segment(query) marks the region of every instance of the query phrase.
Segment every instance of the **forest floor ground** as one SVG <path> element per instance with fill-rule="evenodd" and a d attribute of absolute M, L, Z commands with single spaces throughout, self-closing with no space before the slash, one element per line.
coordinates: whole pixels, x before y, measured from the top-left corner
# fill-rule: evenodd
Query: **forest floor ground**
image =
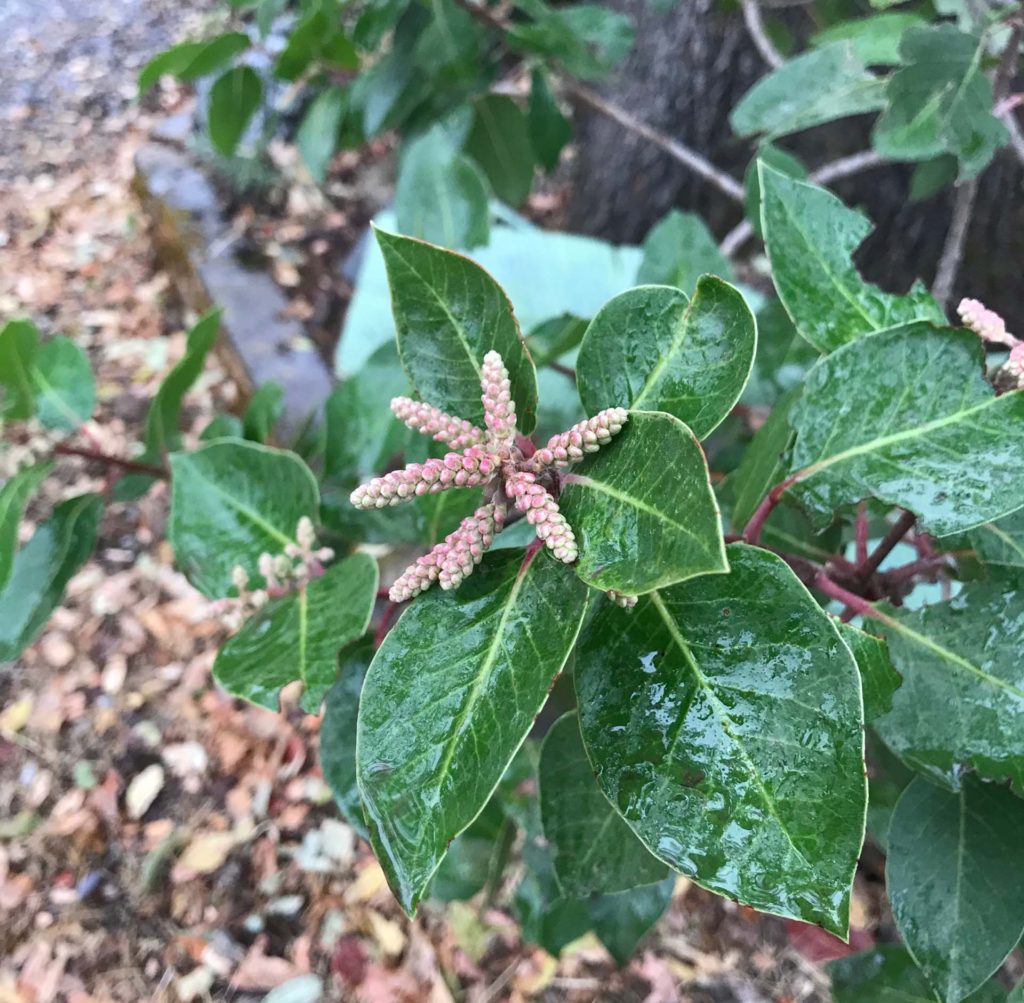
<path fill-rule="evenodd" d="M 169 497 L 160 484 L 142 502 L 108 507 L 95 557 L 78 573 L 44 633 L 17 664 L 0 672 L 0 1003 L 261 999 L 273 988 L 310 974 L 320 978 L 325 1000 L 400 1001 L 599 1000 L 746 1003 L 827 1001 L 827 979 L 813 958 L 835 947 L 826 939 L 736 906 L 680 879 L 669 912 L 620 971 L 596 940 L 584 937 L 556 959 L 520 941 L 508 912 L 471 903 L 424 908 L 414 923 L 402 917 L 369 850 L 337 817 L 316 762 L 318 720 L 290 705 L 279 715 L 231 700 L 212 683 L 209 670 L 223 629 L 174 566 L 163 533 Z M 88 431 L 108 452 L 129 456 L 150 396 L 184 347 L 185 318 L 155 260 L 140 210 L 131 193 L 132 157 L 154 122 L 134 101 L 136 71 L 151 54 L 198 23 L 209 3 L 168 0 L 6 0 L 0 7 L 0 37 L 7 38 L 0 90 L 0 319 L 27 314 L 46 332 L 63 331 L 87 348 L 96 374 L 100 404 Z M 106 487 L 104 471 L 85 461 L 64 458 L 29 518 L 38 519 L 61 498 Z M 186 423 L 195 433 L 237 391 L 213 362 L 188 400 Z M 22 444 L 9 434 L 0 461 L 10 460 Z M 162 102 L 172 107 L 185 96 L 164 92 Z"/>

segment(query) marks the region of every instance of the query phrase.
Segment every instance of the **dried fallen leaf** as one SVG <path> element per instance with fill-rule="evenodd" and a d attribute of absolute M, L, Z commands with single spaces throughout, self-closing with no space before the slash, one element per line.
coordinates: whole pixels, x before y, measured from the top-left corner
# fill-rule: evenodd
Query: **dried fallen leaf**
<path fill-rule="evenodd" d="M 371 910 L 367 914 L 371 932 L 380 947 L 385 958 L 396 959 L 404 950 L 407 938 L 400 925 L 377 912 Z"/>
<path fill-rule="evenodd" d="M 127 811 L 130 818 L 139 820 L 147 812 L 164 786 L 165 780 L 165 770 L 160 764 L 152 764 L 144 769 L 132 779 L 128 786 L 125 796 Z"/>
<path fill-rule="evenodd" d="M 196 834 L 183 852 L 174 869 L 173 881 L 186 880 L 194 874 L 210 873 L 222 865 L 237 841 L 235 833 L 215 832 Z"/>
<path fill-rule="evenodd" d="M 33 701 L 31 697 L 24 697 L 11 704 L 0 713 L 0 731 L 5 731 L 11 733 L 18 733 L 24 728 L 30 718 L 33 707 Z"/>

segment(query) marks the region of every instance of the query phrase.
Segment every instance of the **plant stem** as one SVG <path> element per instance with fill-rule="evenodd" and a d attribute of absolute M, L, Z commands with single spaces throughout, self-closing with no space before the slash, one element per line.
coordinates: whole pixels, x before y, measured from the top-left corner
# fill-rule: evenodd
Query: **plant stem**
<path fill-rule="evenodd" d="M 858 511 L 856 523 L 856 550 L 855 555 L 857 564 L 860 566 L 866 564 L 868 557 L 868 521 L 865 503 L 862 501 L 858 507 Z"/>
<path fill-rule="evenodd" d="M 164 467 L 138 462 L 110 455 L 97 450 L 80 448 L 63 444 L 59 444 L 54 447 L 55 455 L 72 456 L 103 463 L 109 466 L 115 466 L 131 472 L 149 475 L 159 479 L 168 479 L 169 473 Z"/>
<path fill-rule="evenodd" d="M 785 491 L 801 477 L 803 472 L 798 471 L 773 487 L 761 502 L 749 520 L 741 535 L 744 541 L 753 544 L 757 544 L 764 525 L 771 512 L 775 508 Z"/>
<path fill-rule="evenodd" d="M 741 7 L 747 29 L 758 50 L 766 62 L 774 69 L 783 65 L 785 59 L 772 42 L 766 32 L 759 5 L 755 0 L 741 0 Z"/>
<path fill-rule="evenodd" d="M 833 599 L 842 603 L 849 609 L 863 616 L 880 620 L 891 624 L 891 619 L 879 611 L 868 601 L 832 581 L 825 572 L 821 571 L 816 575 L 813 586 Z"/>
<path fill-rule="evenodd" d="M 862 580 L 868 579 L 878 568 L 882 562 L 911 529 L 916 521 L 916 516 L 912 512 L 904 511 L 875 549 L 863 561 L 859 561 L 856 571 L 856 577 Z"/>
<path fill-rule="evenodd" d="M 576 380 L 576 373 L 574 369 L 556 361 L 550 361 L 545 364 L 554 371 L 559 373 L 574 381 Z"/>
<path fill-rule="evenodd" d="M 394 618 L 401 604 L 395 602 L 389 601 L 384 610 L 374 636 L 374 649 L 379 648 L 391 627 L 391 622 Z"/>
<path fill-rule="evenodd" d="M 962 260 L 972 213 L 979 186 L 977 179 L 972 179 L 956 189 L 956 193 L 950 225 L 937 270 L 931 293 L 941 307 L 945 308 L 952 294 Z"/>

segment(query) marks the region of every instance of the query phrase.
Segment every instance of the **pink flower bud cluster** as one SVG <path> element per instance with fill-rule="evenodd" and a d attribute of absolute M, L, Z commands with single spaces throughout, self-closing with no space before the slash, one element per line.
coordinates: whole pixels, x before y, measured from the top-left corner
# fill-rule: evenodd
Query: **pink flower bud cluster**
<path fill-rule="evenodd" d="M 557 559 L 565 563 L 574 563 L 578 557 L 578 549 L 573 531 L 561 513 L 557 503 L 544 487 L 536 482 L 536 475 L 529 471 L 514 471 L 505 481 L 506 492 L 520 511 L 524 512 L 529 523 L 535 527 L 538 537 Z"/>
<path fill-rule="evenodd" d="M 508 372 L 498 352 L 490 351 L 485 355 L 481 372 L 482 400 L 489 439 L 495 447 L 510 447 L 514 444 L 516 432 L 516 417 L 515 404 L 511 396 L 511 386 Z"/>
<path fill-rule="evenodd" d="M 462 520 L 459 527 L 433 548 L 429 553 L 418 558 L 394 583 L 389 592 L 391 602 L 402 602 L 412 598 L 428 588 L 439 578 L 442 589 L 453 589 L 472 573 L 504 524 L 505 510 L 503 505 L 492 503 L 480 507 L 470 516 Z"/>
<path fill-rule="evenodd" d="M 997 389 L 1005 391 L 1024 389 L 1024 342 L 1018 342 L 1011 350 L 1009 357 L 1005 363 L 1000 367 L 995 376 L 995 384 Z"/>
<path fill-rule="evenodd" d="M 624 594 L 612 589 L 608 589 L 605 594 L 608 598 L 621 607 L 625 609 L 630 610 L 634 608 L 638 601 L 638 596 Z"/>
<path fill-rule="evenodd" d="M 1012 347 L 1020 343 L 1018 339 L 1008 333 L 1006 327 L 1004 319 L 997 313 L 987 308 L 980 301 L 968 298 L 963 298 L 958 306 L 958 313 L 964 325 L 976 333 L 985 341 L 1002 344 Z"/>
<path fill-rule="evenodd" d="M 503 526 L 510 501 L 536 529 L 537 535 L 557 559 L 570 564 L 578 559 L 577 541 L 556 500 L 558 478 L 548 470 L 574 463 L 608 443 L 629 418 L 624 408 L 609 408 L 550 439 L 547 445 L 527 459 L 517 444 L 516 414 L 509 375 L 498 351 L 487 352 L 480 371 L 485 430 L 428 404 L 405 397 L 394 398 L 390 404 L 396 417 L 413 429 L 450 445 L 453 450 L 440 459 L 429 459 L 373 479 L 351 492 L 350 503 L 359 508 L 380 508 L 457 487 L 486 486 L 485 502 L 441 543 L 415 561 L 395 582 L 388 593 L 393 603 L 409 600 L 439 581 L 443 589 L 456 588 L 474 569 Z M 301 539 L 295 550 L 315 554 Z M 631 604 L 630 597 L 619 597 L 626 606 Z"/>
<path fill-rule="evenodd" d="M 547 466 L 564 466 L 581 461 L 585 454 L 595 452 L 621 430 L 628 418 L 628 410 L 616 407 L 604 410 L 592 417 L 578 423 L 567 431 L 551 438 L 545 447 L 537 450 L 532 459 L 534 470 Z"/>
<path fill-rule="evenodd" d="M 460 450 L 473 445 L 482 445 L 485 441 L 485 433 L 466 420 L 452 416 L 429 404 L 415 401 L 407 397 L 395 397 L 390 404 L 391 408 L 396 417 L 413 430 L 419 433 L 432 436 L 434 440 L 447 443 L 453 450 Z"/>
<path fill-rule="evenodd" d="M 484 484 L 492 479 L 498 467 L 497 458 L 481 446 L 471 446 L 461 453 L 449 452 L 441 459 L 432 458 L 422 463 L 413 463 L 404 468 L 374 479 L 353 491 L 350 497 L 351 503 L 357 508 L 379 508 L 400 503 L 426 493 L 436 493 L 455 487 L 470 487 Z"/>

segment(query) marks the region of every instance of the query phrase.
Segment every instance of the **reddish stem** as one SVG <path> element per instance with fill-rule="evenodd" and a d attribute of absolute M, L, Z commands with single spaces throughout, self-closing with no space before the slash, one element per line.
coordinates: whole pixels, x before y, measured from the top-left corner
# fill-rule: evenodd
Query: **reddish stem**
<path fill-rule="evenodd" d="M 547 367 L 561 374 L 574 381 L 577 379 L 575 369 L 553 360 L 546 363 Z"/>
<path fill-rule="evenodd" d="M 905 511 L 893 525 L 882 540 L 870 555 L 858 564 L 857 575 L 862 579 L 867 579 L 876 571 L 882 562 L 911 529 L 916 521 L 916 517 L 913 513 Z"/>
<path fill-rule="evenodd" d="M 891 624 L 891 619 L 879 611 L 868 601 L 833 582 L 825 572 L 821 571 L 816 576 L 813 583 L 815 588 L 832 598 L 842 603 L 849 609 L 863 616 L 880 620 Z"/>
<path fill-rule="evenodd" d="M 757 544 L 765 523 L 785 492 L 790 487 L 802 476 L 803 472 L 798 471 L 773 487 L 758 506 L 743 530 L 741 535 L 744 541 L 753 544 Z"/>
<path fill-rule="evenodd" d="M 374 636 L 374 647 L 379 648 L 390 629 L 392 620 L 393 620 L 401 604 L 389 601 L 384 610 Z"/>
<path fill-rule="evenodd" d="M 527 545 L 521 565 L 517 575 L 517 579 L 523 576 L 537 554 L 543 548 L 543 543 L 539 538 L 535 538 L 531 543 Z"/>
<path fill-rule="evenodd" d="M 54 448 L 54 453 L 58 455 L 78 457 L 118 467 L 128 471 L 149 475 L 161 479 L 168 479 L 168 471 L 163 467 L 133 461 L 110 455 L 97 450 L 85 449 L 58 443 Z"/>
<path fill-rule="evenodd" d="M 868 560 L 868 534 L 869 530 L 866 506 L 864 502 L 859 503 L 856 524 L 856 542 L 855 559 L 858 565 L 862 565 Z"/>

